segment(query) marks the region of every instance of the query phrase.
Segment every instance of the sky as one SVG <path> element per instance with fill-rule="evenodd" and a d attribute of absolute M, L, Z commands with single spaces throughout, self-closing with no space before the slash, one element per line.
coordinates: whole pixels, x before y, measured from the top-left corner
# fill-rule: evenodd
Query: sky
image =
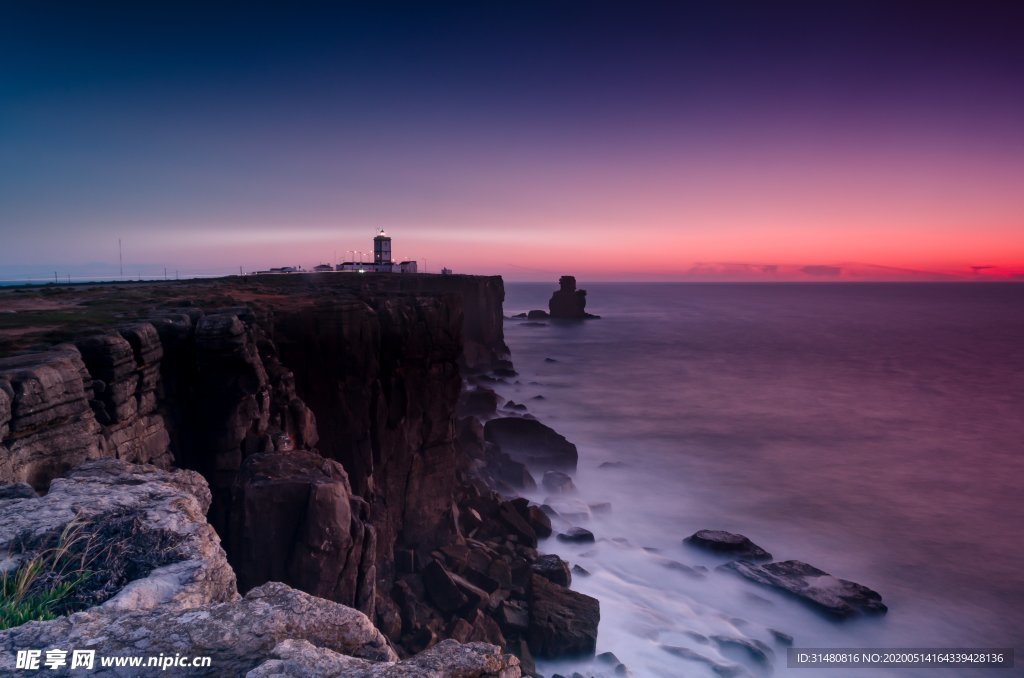
<path fill-rule="evenodd" d="M 496 1 L 456 3 L 56 2 L 0 3 L 0 278 L 118 273 L 119 238 L 127 274 L 218 273 L 337 261 L 367 250 L 378 227 L 392 235 L 395 255 L 431 270 L 503 275 L 510 280 L 546 280 L 570 273 L 584 280 L 701 280 L 1024 279 L 1024 2 L 704 2 Z"/>

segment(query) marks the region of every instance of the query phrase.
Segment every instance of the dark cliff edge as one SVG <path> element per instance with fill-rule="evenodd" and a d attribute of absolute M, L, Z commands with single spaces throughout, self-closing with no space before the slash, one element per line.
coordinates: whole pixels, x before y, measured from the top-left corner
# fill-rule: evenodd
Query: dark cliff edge
<path fill-rule="evenodd" d="M 9 357 L 0 359 L 0 483 L 27 483 L 44 494 L 54 479 L 90 460 L 105 459 L 198 471 L 210 486 L 209 522 L 216 528 L 243 595 L 274 581 L 364 612 L 402 656 L 424 651 L 446 638 L 497 644 L 521 658 L 523 672 L 533 672 L 531 654 L 553 657 L 595 652 L 598 602 L 568 589 L 567 569 L 537 555 L 537 540 L 550 535 L 550 521 L 538 507 L 508 496 L 531 481 L 528 472 L 485 436 L 482 422 L 496 413 L 481 379 L 513 371 L 502 329 L 503 284 L 499 277 L 329 274 L 238 278 L 153 284 L 105 285 L 3 292 L 0 305 L 24 320 L 0 340 Z"/>

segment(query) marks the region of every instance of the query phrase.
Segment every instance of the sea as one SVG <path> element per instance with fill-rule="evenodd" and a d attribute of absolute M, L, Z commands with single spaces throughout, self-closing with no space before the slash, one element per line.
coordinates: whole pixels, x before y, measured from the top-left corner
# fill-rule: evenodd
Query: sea
<path fill-rule="evenodd" d="M 572 587 L 601 601 L 598 653 L 611 652 L 636 676 L 1024 676 L 1024 284 L 586 284 L 589 311 L 603 317 L 581 322 L 527 321 L 510 316 L 546 305 L 555 284 L 507 283 L 505 334 L 518 375 L 496 389 L 576 444 L 580 452 L 575 495 L 553 496 L 541 489 L 527 495 L 533 500 L 592 512 L 580 524 L 595 533 L 596 543 L 576 545 L 547 539 L 539 546 L 590 572 L 574 575 Z M 716 568 L 725 561 L 682 542 L 700 528 L 740 532 L 781 560 L 796 559 L 879 591 L 890 610 L 883 616 L 835 622 L 796 600 Z M 844 648 L 859 652 L 881 648 L 1009 648 L 1016 651 L 1016 669 L 790 668 L 781 634 L 791 636 L 794 648 Z M 614 675 L 609 665 L 593 659 L 537 663 L 542 674 Z M 708 569 L 691 573 L 675 564 Z"/>

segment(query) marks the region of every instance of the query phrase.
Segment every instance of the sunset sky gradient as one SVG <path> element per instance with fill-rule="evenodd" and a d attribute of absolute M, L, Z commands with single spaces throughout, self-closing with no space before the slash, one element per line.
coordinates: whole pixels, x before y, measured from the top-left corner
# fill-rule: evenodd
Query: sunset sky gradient
<path fill-rule="evenodd" d="M 585 280 L 912 279 L 1024 277 L 1024 3 L 805 2 L 602 3 L 596 2 L 369 3 L 357 9 L 330 4 L 188 3 L 40 2 L 3 4 L 0 23 L 0 278 L 61 273 L 92 275 L 117 271 L 117 239 L 122 238 L 128 273 L 223 272 L 299 263 L 307 267 L 368 248 L 378 225 L 395 237 L 395 254 L 463 272 L 536 280 L 571 272 Z"/>

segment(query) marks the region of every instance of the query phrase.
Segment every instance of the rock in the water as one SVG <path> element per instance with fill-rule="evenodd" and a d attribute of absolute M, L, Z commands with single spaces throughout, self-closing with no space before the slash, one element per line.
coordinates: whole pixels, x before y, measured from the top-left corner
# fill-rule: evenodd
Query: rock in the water
<path fill-rule="evenodd" d="M 684 542 L 697 547 L 751 561 L 764 560 L 770 560 L 772 555 L 743 535 L 719 530 L 700 530 L 684 540 Z"/>
<path fill-rule="evenodd" d="M 709 638 L 723 651 L 733 650 L 756 664 L 769 665 L 774 658 L 774 651 L 764 643 L 758 640 L 720 635 L 714 635 Z"/>
<path fill-rule="evenodd" d="M 574 543 L 593 543 L 595 540 L 594 534 L 585 528 L 577 527 L 571 527 L 566 531 L 557 535 L 557 539 L 560 541 Z"/>
<path fill-rule="evenodd" d="M 496 646 L 478 642 L 461 644 L 454 640 L 445 640 L 425 651 L 401 662 L 377 663 L 341 654 L 324 648 L 320 648 L 304 640 L 286 640 L 276 645 L 271 654 L 273 658 L 248 673 L 246 678 L 306 678 L 313 676 L 324 678 L 358 677 L 363 678 L 438 678 L 442 676 L 456 676 L 460 678 L 517 678 L 521 675 L 519 659 L 510 654 L 502 654 Z"/>
<path fill-rule="evenodd" d="M 189 675 L 234 676 L 243 675 L 271 657 L 275 647 L 283 640 L 305 640 L 321 647 L 367 660 L 393 662 L 399 659 L 386 639 L 367 617 L 356 610 L 302 593 L 279 583 L 270 583 L 252 590 L 241 600 L 198 609 L 168 609 L 163 607 L 127 612 L 105 608 L 96 608 L 51 621 L 31 623 L 0 632 L 0 674 L 14 674 L 16 649 L 35 648 L 88 648 L 103 656 L 146 655 L 166 655 L 210 656 L 212 666 Z M 138 669 L 110 669 L 105 675 L 138 676 Z"/>
<path fill-rule="evenodd" d="M 542 507 L 547 506 L 549 510 L 553 511 L 552 517 L 560 518 L 571 523 L 577 523 L 589 521 L 591 517 L 591 513 L 589 507 L 582 501 L 576 498 L 568 497 L 547 497 Z"/>
<path fill-rule="evenodd" d="M 545 319 L 549 317 L 548 313 L 542 310 L 535 309 L 528 312 L 526 316 L 529 320 L 536 320 Z"/>
<path fill-rule="evenodd" d="M 528 633 L 528 641 L 531 652 L 537 657 L 552 658 L 592 655 L 595 651 L 598 626 L 600 618 L 599 602 L 593 598 L 556 584 L 534 573 L 531 579 L 530 627 Z"/>
<path fill-rule="evenodd" d="M 667 569 L 677 571 L 695 578 L 703 578 L 706 574 L 707 568 L 703 566 L 690 566 L 677 561 L 659 556 L 654 556 L 655 562 Z"/>
<path fill-rule="evenodd" d="M 786 592 L 835 617 L 845 618 L 860 614 L 878 614 L 887 612 L 887 608 L 882 602 L 880 593 L 857 583 L 838 578 L 801 561 L 791 560 L 760 565 L 742 561 L 728 563 L 719 568 L 735 572 L 757 583 Z"/>
<path fill-rule="evenodd" d="M 543 487 L 548 491 L 557 494 L 563 494 L 574 493 L 576 489 L 571 477 L 564 473 L 559 471 L 546 471 L 543 477 L 542 482 Z"/>
<path fill-rule="evenodd" d="M 504 453 L 519 461 L 545 469 L 564 470 L 575 471 L 579 454 L 576 447 L 553 429 L 535 420 L 515 417 L 490 420 L 485 425 L 485 439 L 499 446 Z"/>
<path fill-rule="evenodd" d="M 553 554 L 541 556 L 531 565 L 533 572 L 557 584 L 564 586 L 570 586 L 571 582 L 571 574 L 567 563 L 558 556 Z"/>
<path fill-rule="evenodd" d="M 574 276 L 561 276 L 559 281 L 560 287 L 552 296 L 549 302 L 550 314 L 552 318 L 573 319 L 582 319 L 590 317 L 597 317 L 585 312 L 586 302 L 586 290 L 576 288 L 576 280 Z"/>
<path fill-rule="evenodd" d="M 741 675 L 747 672 L 740 664 L 719 662 L 712 658 L 686 647 L 667 645 L 660 645 L 661 649 L 675 656 L 691 661 L 705 664 L 715 675 L 722 676 L 726 678 Z"/>
<path fill-rule="evenodd" d="M 571 571 L 573 575 L 574 574 L 578 576 L 590 576 L 591 574 L 589 571 L 577 564 L 574 564 Z"/>

